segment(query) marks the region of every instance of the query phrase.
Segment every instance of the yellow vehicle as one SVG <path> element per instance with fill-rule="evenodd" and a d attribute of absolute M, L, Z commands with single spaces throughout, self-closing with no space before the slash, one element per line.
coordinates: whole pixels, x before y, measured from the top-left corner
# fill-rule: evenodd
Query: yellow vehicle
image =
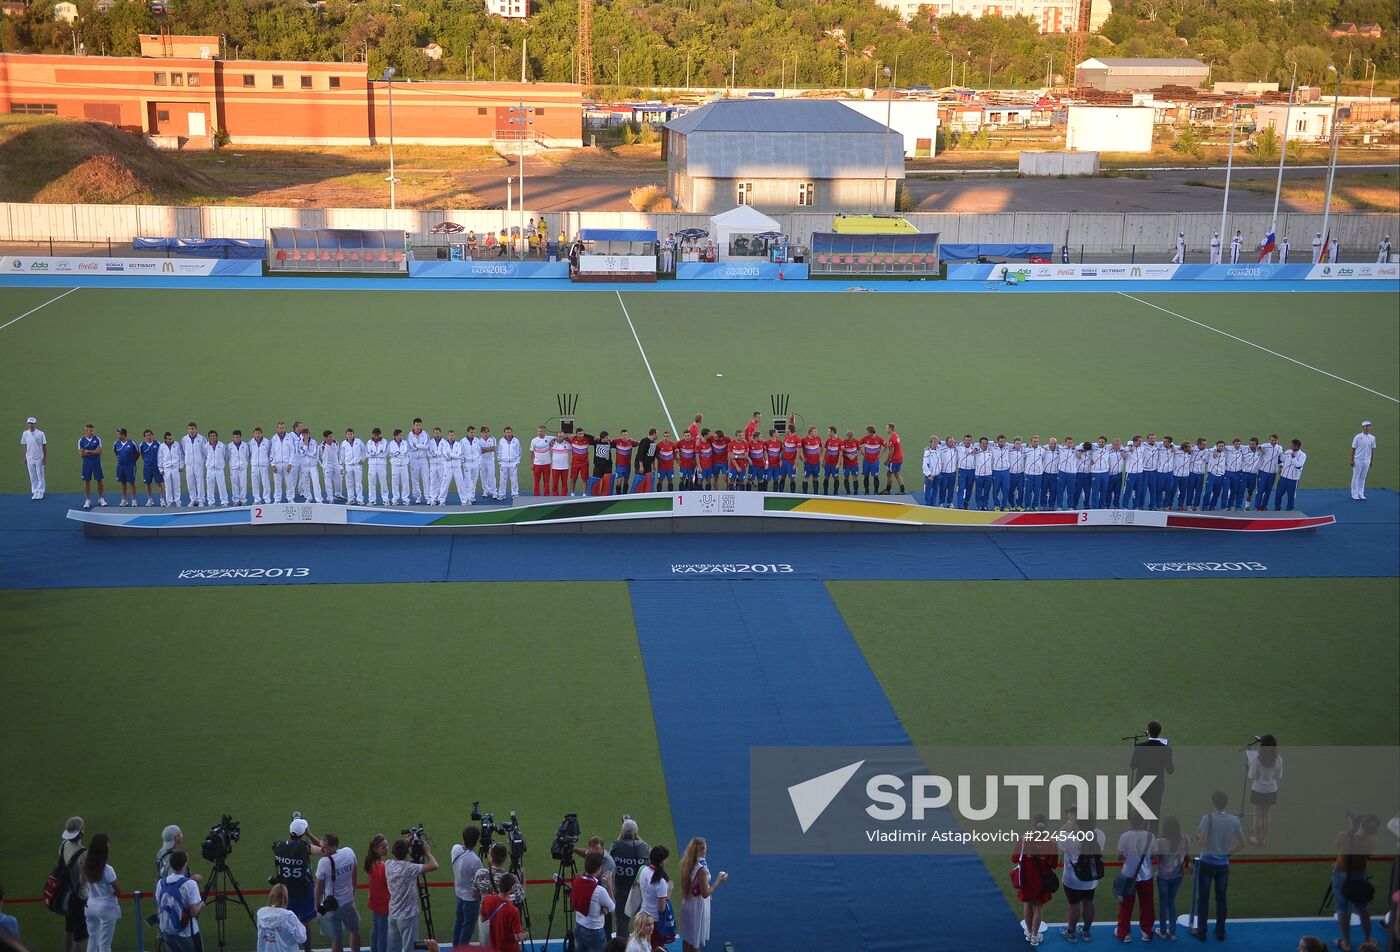
<path fill-rule="evenodd" d="M 840 234 L 919 234 L 918 229 L 899 215 L 887 214 L 863 214 L 861 215 L 837 215 L 833 221 L 833 232 Z"/>

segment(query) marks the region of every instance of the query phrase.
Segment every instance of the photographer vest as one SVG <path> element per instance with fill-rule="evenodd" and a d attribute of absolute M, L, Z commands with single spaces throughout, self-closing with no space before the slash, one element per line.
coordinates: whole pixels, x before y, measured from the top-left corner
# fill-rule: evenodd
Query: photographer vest
<path fill-rule="evenodd" d="M 285 840 L 274 844 L 273 849 L 276 870 L 275 881 L 285 885 L 290 897 L 299 897 L 305 894 L 310 886 L 310 846 L 301 840 Z"/>
<path fill-rule="evenodd" d="M 643 840 L 615 840 L 609 852 L 615 863 L 614 881 L 620 884 L 631 885 L 642 868 L 646 866 L 649 860 L 650 848 Z"/>

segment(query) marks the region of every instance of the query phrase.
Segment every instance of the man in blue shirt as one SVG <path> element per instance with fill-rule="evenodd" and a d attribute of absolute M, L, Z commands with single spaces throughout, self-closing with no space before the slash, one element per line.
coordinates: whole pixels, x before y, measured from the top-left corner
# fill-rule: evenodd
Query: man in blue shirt
<path fill-rule="evenodd" d="M 143 432 L 143 440 L 138 448 L 143 464 L 143 480 L 147 498 L 146 507 L 152 507 L 156 504 L 152 492 L 153 483 L 156 487 L 155 496 L 163 499 L 164 479 L 159 464 L 159 455 L 160 443 L 156 441 L 152 430 L 148 429 Z"/>
<path fill-rule="evenodd" d="M 1217 908 L 1215 932 L 1217 939 L 1224 940 L 1226 931 L 1229 864 L 1231 854 L 1243 846 L 1245 842 L 1239 818 L 1227 812 L 1228 794 L 1217 790 L 1211 797 L 1214 811 L 1203 816 L 1198 829 L 1198 851 L 1196 920 L 1189 935 L 1204 942 L 1207 938 L 1206 925 L 1209 919 L 1210 892 L 1213 886 Z"/>
<path fill-rule="evenodd" d="M 97 482 L 98 505 L 103 507 L 107 505 L 103 497 L 104 489 L 103 484 L 104 476 L 101 463 L 102 443 L 101 439 L 95 435 L 95 426 L 90 423 L 84 426 L 84 434 L 78 441 L 79 454 L 82 461 L 82 472 L 81 476 L 84 486 L 84 510 L 92 509 L 90 487 L 93 480 Z"/>
<path fill-rule="evenodd" d="M 129 439 L 126 428 L 117 428 L 113 449 L 121 495 L 120 507 L 136 506 L 136 479 L 135 475 L 136 463 L 140 453 L 136 444 Z"/>

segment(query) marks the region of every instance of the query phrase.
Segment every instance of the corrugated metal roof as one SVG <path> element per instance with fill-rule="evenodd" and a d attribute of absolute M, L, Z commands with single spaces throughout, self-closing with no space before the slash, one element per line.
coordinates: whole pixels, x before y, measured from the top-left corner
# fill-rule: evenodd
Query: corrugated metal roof
<path fill-rule="evenodd" d="M 1081 68 L 1092 68 L 1096 65 L 1119 69 L 1175 67 L 1179 68 L 1208 69 L 1207 65 L 1199 60 L 1186 58 L 1094 58 L 1079 64 Z"/>
<path fill-rule="evenodd" d="M 719 100 L 692 111 L 667 123 L 666 127 L 684 135 L 699 131 L 706 132 L 867 133 L 884 133 L 884 124 L 860 114 L 836 101 L 795 100 Z"/>

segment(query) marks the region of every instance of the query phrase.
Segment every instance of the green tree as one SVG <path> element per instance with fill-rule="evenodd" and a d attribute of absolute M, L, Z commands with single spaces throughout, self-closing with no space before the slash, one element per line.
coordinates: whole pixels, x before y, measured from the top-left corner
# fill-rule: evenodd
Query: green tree
<path fill-rule="evenodd" d="M 1272 160 L 1278 158 L 1279 152 L 1279 136 L 1275 125 L 1271 122 L 1268 126 L 1258 132 L 1249 144 L 1248 150 L 1254 156 L 1262 160 Z"/>
<path fill-rule="evenodd" d="M 1256 41 L 1246 45 L 1231 55 L 1229 59 L 1231 73 L 1235 80 L 1254 82 L 1263 82 L 1269 78 L 1276 60 L 1276 55 L 1273 49 L 1264 43 Z"/>

